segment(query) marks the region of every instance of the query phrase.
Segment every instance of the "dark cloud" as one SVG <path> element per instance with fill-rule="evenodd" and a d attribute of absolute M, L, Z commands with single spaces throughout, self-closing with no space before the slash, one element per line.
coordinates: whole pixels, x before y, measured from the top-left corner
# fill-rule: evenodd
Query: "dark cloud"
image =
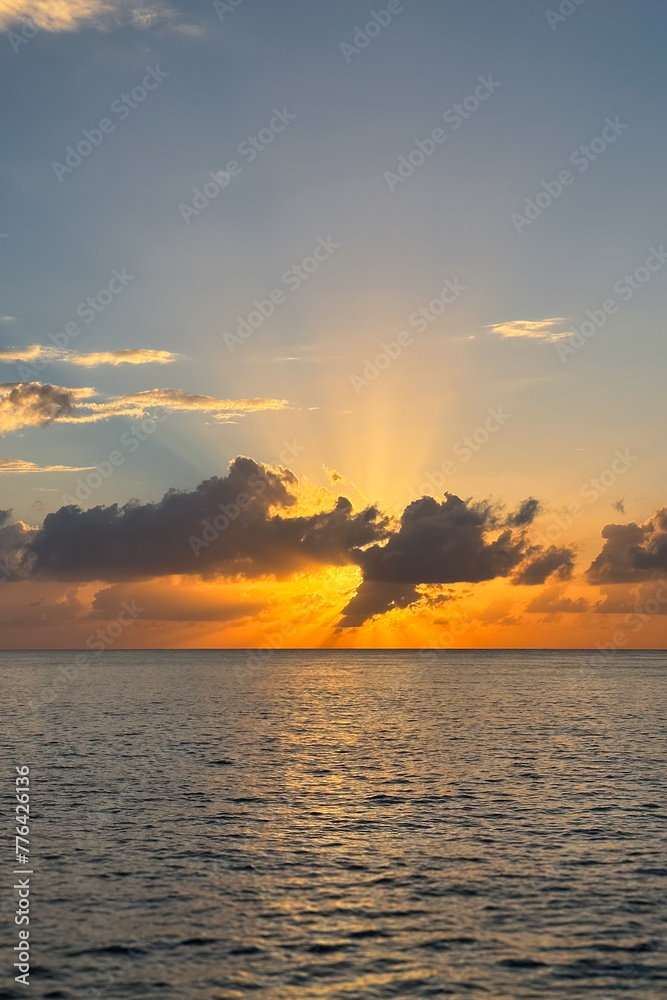
<path fill-rule="evenodd" d="M 264 574 L 286 575 L 311 563 L 339 565 L 357 561 L 357 549 L 386 536 L 386 521 L 373 506 L 355 515 L 348 499 L 340 498 L 333 510 L 305 516 L 287 516 L 296 502 L 297 478 L 287 469 L 271 469 L 242 456 L 231 463 L 227 476 L 208 479 L 191 492 L 169 491 L 158 504 L 131 502 L 123 506 L 96 507 L 86 511 L 72 505 L 46 516 L 44 525 L 25 549 L 23 570 L 32 577 L 67 581 L 122 580 L 180 574 L 258 576 Z"/>
<path fill-rule="evenodd" d="M 574 553 L 570 548 L 553 546 L 548 549 L 539 552 L 525 562 L 512 580 L 513 584 L 533 586 L 543 584 L 551 575 L 561 580 L 570 580 L 574 567 Z"/>
<path fill-rule="evenodd" d="M 529 498 L 522 503 L 516 511 L 508 516 L 506 522 L 509 526 L 522 527 L 532 524 L 535 518 L 541 509 L 541 504 L 536 498 Z"/>
<path fill-rule="evenodd" d="M 354 597 L 350 600 L 344 610 L 342 620 L 338 623 L 338 628 L 353 628 L 362 626 L 366 620 L 384 613 L 396 608 L 406 608 L 420 601 L 422 597 L 414 585 L 368 581 L 363 581 Z"/>
<path fill-rule="evenodd" d="M 433 588 L 511 577 L 515 583 L 537 585 L 551 576 L 565 580 L 572 574 L 573 554 L 569 548 L 543 548 L 530 542 L 529 528 L 540 507 L 535 499 L 526 500 L 511 515 L 487 501 L 475 503 L 448 493 L 441 502 L 427 496 L 409 505 L 396 525 L 373 506 L 356 513 L 349 499 L 340 496 L 330 509 L 304 514 L 299 511 L 299 482 L 290 470 L 266 466 L 241 456 L 231 463 L 227 475 L 203 481 L 193 492 L 171 490 L 157 503 L 98 506 L 85 511 L 72 504 L 46 516 L 41 530 L 8 524 L 8 512 L 0 512 L 0 546 L 5 535 L 21 579 L 118 583 L 171 576 L 283 578 L 314 565 L 328 566 L 359 565 L 363 582 L 344 610 L 338 627 L 355 627 L 392 609 L 439 603 L 452 599 L 452 594 L 433 593 Z M 178 616 L 179 610 L 163 599 L 166 617 Z M 216 620 L 219 609 L 211 606 L 205 619 Z"/>
<path fill-rule="evenodd" d="M 553 572 L 571 569 L 573 554 L 567 549 L 545 551 L 529 544 L 524 529 L 538 513 L 539 505 L 535 499 L 525 500 L 514 514 L 504 517 L 501 510 L 488 503 L 472 503 L 449 493 L 441 503 L 427 496 L 409 505 L 402 515 L 399 530 L 391 535 L 385 545 L 374 544 L 359 555 L 364 580 L 357 594 L 344 609 L 341 627 L 356 627 L 367 617 L 380 614 L 394 607 L 406 607 L 422 599 L 415 587 L 421 584 L 475 583 L 507 576 L 517 570 L 526 577 L 526 582 L 541 583 Z"/>
<path fill-rule="evenodd" d="M 410 504 L 403 513 L 399 531 L 393 534 L 385 546 L 373 545 L 362 554 L 360 562 L 366 581 L 424 584 L 443 584 L 461 582 L 477 582 L 507 575 L 522 561 L 526 551 L 523 535 L 508 528 L 500 531 L 496 538 L 489 540 L 488 533 L 498 528 L 500 523 L 493 508 L 487 503 L 471 504 L 449 493 L 441 503 L 427 496 Z"/>
<path fill-rule="evenodd" d="M 636 583 L 657 579 L 667 573 L 667 508 L 662 508 L 648 521 L 641 525 L 633 522 L 626 524 L 607 524 L 602 531 L 602 536 L 605 540 L 602 550 L 586 572 L 589 580 L 592 584 Z"/>

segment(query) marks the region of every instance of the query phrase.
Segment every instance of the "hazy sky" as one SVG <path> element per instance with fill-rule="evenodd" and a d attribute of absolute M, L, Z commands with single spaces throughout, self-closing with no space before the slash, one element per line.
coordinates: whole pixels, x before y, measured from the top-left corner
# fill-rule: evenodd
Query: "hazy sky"
<path fill-rule="evenodd" d="M 560 3 L 418 0 L 384 3 L 243 0 L 179 4 L 102 0 L 0 1 L 0 68 L 6 121 L 2 137 L 0 388 L 0 509 L 13 511 L 0 531 L 9 563 L 3 588 L 5 645 L 85 645 L 93 617 L 106 618 L 133 592 L 160 597 L 118 644 L 262 644 L 291 614 L 295 624 L 287 643 L 422 644 L 439 635 L 452 614 L 477 623 L 460 642 L 466 645 L 595 645 L 624 627 L 625 614 L 653 599 L 667 562 L 660 511 L 667 500 L 664 453 L 665 253 L 664 4 L 593 0 Z M 91 524 L 38 532 L 45 516 L 71 502 L 88 507 L 158 502 L 170 488 L 191 493 L 239 456 L 293 471 L 277 508 L 258 501 L 258 516 L 318 517 L 314 539 L 259 536 L 266 552 L 234 551 L 232 562 L 147 564 L 146 573 L 109 568 L 113 515 L 103 512 L 99 553 Z M 439 500 L 429 529 L 378 525 L 424 493 Z M 663 644 L 660 600 L 629 645 Z M 466 499 L 477 534 L 469 540 L 444 492 Z M 360 539 L 354 520 L 375 504 L 375 533 Z M 67 549 L 84 545 L 101 560 L 84 570 Z M 151 540 L 169 549 L 177 528 L 167 519 Z M 541 501 L 522 525 L 509 515 L 531 496 Z M 187 540 L 210 512 L 205 506 L 181 524 Z M 438 566 L 419 559 L 441 545 Z M 333 510 L 342 495 L 353 508 Z"/>

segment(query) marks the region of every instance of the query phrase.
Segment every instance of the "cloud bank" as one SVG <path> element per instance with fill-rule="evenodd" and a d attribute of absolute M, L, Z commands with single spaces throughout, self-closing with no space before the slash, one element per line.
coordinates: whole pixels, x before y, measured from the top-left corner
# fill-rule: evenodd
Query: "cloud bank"
<path fill-rule="evenodd" d="M 358 566 L 363 580 L 343 611 L 339 628 L 358 627 L 369 619 L 395 609 L 453 599 L 452 594 L 434 596 L 427 587 L 509 578 L 514 584 L 535 585 L 570 578 L 574 553 L 567 547 L 545 549 L 530 542 L 530 527 L 540 505 L 531 498 L 510 514 L 488 502 L 474 503 L 449 494 L 441 501 L 426 497 L 407 506 L 398 524 L 372 505 L 356 512 L 348 499 L 325 494 L 313 513 L 303 514 L 302 488 L 291 470 L 268 466 L 240 456 L 231 463 L 226 476 L 209 478 L 191 491 L 169 490 L 158 503 L 99 506 L 85 511 L 72 504 L 46 516 L 42 529 L 21 529 L 11 539 L 17 579 L 117 583 L 173 576 L 208 578 L 284 578 L 313 567 Z"/>
<path fill-rule="evenodd" d="M 374 506 L 355 514 L 349 501 L 341 497 L 331 510 L 304 516 L 289 516 L 289 510 L 297 504 L 298 480 L 289 470 L 262 465 L 241 456 L 232 462 L 227 475 L 202 482 L 193 492 L 169 491 L 158 503 L 117 505 L 82 510 L 71 505 L 47 516 L 42 529 L 36 532 L 23 551 L 22 572 L 27 577 L 68 581 L 115 581 L 183 574 L 257 577 L 268 574 L 284 577 L 310 564 L 343 565 L 358 561 L 360 548 L 386 536 L 386 520 Z"/>

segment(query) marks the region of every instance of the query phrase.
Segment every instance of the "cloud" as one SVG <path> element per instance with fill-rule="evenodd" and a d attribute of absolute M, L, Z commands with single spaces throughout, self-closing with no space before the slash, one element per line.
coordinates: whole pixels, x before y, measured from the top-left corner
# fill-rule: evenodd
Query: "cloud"
<path fill-rule="evenodd" d="M 623 614 L 627 616 L 631 614 L 642 616 L 642 615 L 667 614 L 667 597 L 665 593 L 667 586 L 665 579 L 661 578 L 656 589 L 656 581 L 649 581 L 631 586 L 608 585 L 600 587 L 604 598 L 591 609 L 596 614 Z M 636 626 L 637 622 L 633 620 L 632 625 Z"/>
<path fill-rule="evenodd" d="M 529 527 L 540 505 L 532 498 L 508 515 L 499 504 L 475 503 L 448 493 L 441 502 L 427 496 L 407 506 L 398 524 L 371 504 L 357 512 L 348 498 L 320 490 L 315 503 L 311 491 L 287 468 L 266 466 L 245 456 L 233 460 L 225 476 L 208 479 L 191 491 L 169 490 L 158 503 L 131 502 L 83 510 L 72 504 L 46 516 L 42 529 L 23 529 L 12 541 L 22 579 L 86 583 L 103 581 L 112 584 L 169 577 L 281 579 L 318 567 L 360 567 L 363 580 L 345 607 L 337 628 L 356 628 L 380 614 L 417 605 L 434 607 L 457 598 L 455 591 L 442 589 L 448 585 L 506 578 L 529 585 L 541 584 L 550 577 L 560 580 L 570 577 L 574 557 L 570 548 L 543 548 L 530 542 Z"/>
<path fill-rule="evenodd" d="M 0 30 L 8 30 L 22 23 L 29 23 L 42 30 L 51 32 L 74 31 L 84 27 L 106 30 L 126 24 L 141 28 L 149 27 L 161 20 L 173 16 L 173 11 L 158 0 L 91 0 L 0 0 Z"/>
<path fill-rule="evenodd" d="M 492 626 L 496 628 L 504 628 L 514 626 L 521 623 L 521 618 L 512 613 L 515 602 L 508 598 L 501 598 L 494 601 L 476 615 L 476 621 L 485 626 Z"/>
<path fill-rule="evenodd" d="M 69 418 L 75 411 L 77 399 L 82 398 L 82 393 L 92 393 L 94 390 L 80 390 L 66 389 L 46 384 L 36 383 L 10 383 L 0 385 L 0 435 L 28 426 L 46 426 L 54 421 Z"/>
<path fill-rule="evenodd" d="M 359 624 L 362 610 L 373 608 L 376 615 L 396 606 L 404 607 L 421 599 L 416 587 L 421 584 L 450 584 L 462 582 L 474 583 L 508 576 L 516 570 L 539 583 L 558 567 L 551 568 L 551 550 L 547 553 L 528 542 L 525 529 L 537 513 L 540 505 L 533 499 L 524 502 L 516 512 L 506 517 L 488 502 L 472 503 L 448 493 L 441 503 L 427 496 L 409 505 L 402 515 L 399 530 L 393 533 L 385 545 L 373 545 L 361 553 L 359 561 L 363 574 L 363 581 L 357 593 L 344 610 L 341 627 L 352 627 Z M 540 558 L 546 563 L 541 569 L 531 569 Z M 412 600 L 405 585 L 413 585 Z"/>
<path fill-rule="evenodd" d="M 9 522 L 12 513 L 11 509 L 0 510 L 0 584 L 9 581 L 17 581 L 19 566 L 25 547 L 34 535 L 34 530 L 22 522 Z"/>
<path fill-rule="evenodd" d="M 124 404 L 136 406 L 143 409 L 147 407 L 160 407 L 170 410 L 210 413 L 218 419 L 226 419 L 231 416 L 238 416 L 244 413 L 268 410 L 281 410 L 290 407 L 289 401 L 263 398 L 235 399 L 218 399 L 204 395 L 186 393 L 182 390 L 172 389 L 155 389 L 119 398 Z"/>
<path fill-rule="evenodd" d="M 10 599 L 20 595 L 20 589 L 15 587 L 9 595 L 10 600 L 4 602 L 0 612 L 0 624 L 3 628 L 24 629 L 35 629 L 58 626 L 75 621 L 85 616 L 85 609 L 78 599 L 76 588 L 69 589 L 63 596 L 56 600 L 51 600 L 45 595 L 39 599 L 28 604 L 20 603 L 18 607 L 12 608 L 14 602 Z"/>
<path fill-rule="evenodd" d="M 60 465 L 37 465 L 28 461 L 17 459 L 13 460 L 9 459 L 6 460 L 0 459 L 0 474 L 5 473 L 14 473 L 65 472 L 75 472 L 86 471 L 95 467 L 92 466 L 84 467 L 72 467 Z"/>
<path fill-rule="evenodd" d="M 602 531 L 602 536 L 605 540 L 602 550 L 587 571 L 588 580 L 594 584 L 635 583 L 657 579 L 667 573 L 667 508 L 662 508 L 648 521 L 640 525 L 634 522 L 626 524 L 607 524 Z"/>
<path fill-rule="evenodd" d="M 571 578 L 574 567 L 574 554 L 570 548 L 552 546 L 548 549 L 540 551 L 526 561 L 512 580 L 513 584 L 533 586 L 544 584 L 549 577 L 554 576 L 561 580 L 567 580 Z"/>
<path fill-rule="evenodd" d="M 28 363 L 38 361 L 69 364 L 89 368 L 107 365 L 120 365 L 167 364 L 175 362 L 180 357 L 170 352 L 140 348 L 79 354 L 52 347 L 47 347 L 40 345 L 30 345 L 24 348 L 8 347 L 0 349 L 0 363 Z"/>
<path fill-rule="evenodd" d="M 472 504 L 448 493 L 442 503 L 428 496 L 412 503 L 404 511 L 399 529 L 384 547 L 375 546 L 364 552 L 361 563 L 365 579 L 380 582 L 448 584 L 459 582 L 478 582 L 506 574 L 517 566 L 524 557 L 526 547 L 522 535 L 513 533 L 511 529 L 502 530 L 496 539 L 488 540 L 487 533 L 501 526 L 495 511 L 489 503 Z"/>
<path fill-rule="evenodd" d="M 161 408 L 172 412 L 181 411 L 212 414 L 216 420 L 230 420 L 251 412 L 286 409 L 289 405 L 288 401 L 262 398 L 233 400 L 191 394 L 175 389 L 156 389 L 130 395 L 113 397 L 103 402 L 98 402 L 96 390 L 90 387 L 73 389 L 35 382 L 27 383 L 7 383 L 0 386 L 0 435 L 29 426 L 46 426 L 55 422 L 75 424 L 92 423 L 117 417 L 142 418 L 150 409 Z"/>
<path fill-rule="evenodd" d="M 540 320 L 517 320 L 491 325 L 487 327 L 494 334 L 507 339 L 514 339 L 518 338 L 538 340 L 547 343 L 553 343 L 569 336 L 572 331 L 558 331 L 558 327 L 570 321 L 560 317 L 554 317 Z"/>
<path fill-rule="evenodd" d="M 414 585 L 368 581 L 364 581 L 353 598 L 349 601 L 344 610 L 343 617 L 337 628 L 354 628 L 362 626 L 367 620 L 398 608 L 407 608 L 422 600 L 423 595 L 419 593 Z"/>
<path fill-rule="evenodd" d="M 178 355 L 165 351 L 142 349 L 127 349 L 122 351 L 89 353 L 80 355 L 71 354 L 62 360 L 74 365 L 85 367 L 93 367 L 105 365 L 112 365 L 116 366 L 124 364 L 136 365 L 151 364 L 170 364 L 178 360 Z"/>
<path fill-rule="evenodd" d="M 259 600 L 222 598 L 215 594 L 213 587 L 207 589 L 185 582 L 170 586 L 157 587 L 153 581 L 128 584 L 115 584 L 96 593 L 90 614 L 90 618 L 110 620 L 115 619 L 124 602 L 141 608 L 141 621 L 208 622 L 227 622 L 258 615 L 265 608 L 265 602 Z"/>
<path fill-rule="evenodd" d="M 206 36 L 206 28 L 202 25 L 190 23 L 182 23 L 174 25 L 173 30 L 177 33 L 187 37 L 198 38 Z"/>
<path fill-rule="evenodd" d="M 14 363 L 27 362 L 44 359 L 45 360 L 53 360 L 62 353 L 55 348 L 49 348 L 38 345 L 30 345 L 23 348 L 19 347 L 10 347 L 0 348 L 0 363 Z"/>
<path fill-rule="evenodd" d="M 590 610 L 590 603 L 584 598 L 573 599 L 563 595 L 559 586 L 555 585 L 538 594 L 526 607 L 525 611 L 531 613 L 541 613 L 550 615 L 566 613 L 582 613 Z"/>
<path fill-rule="evenodd" d="M 341 497 L 332 509 L 305 516 L 288 516 L 297 503 L 298 481 L 289 470 L 262 465 L 241 456 L 230 464 L 227 476 L 208 479 L 191 492 L 168 491 L 159 503 L 98 507 L 85 511 L 71 505 L 47 516 L 41 529 L 31 538 L 23 553 L 23 573 L 29 577 L 65 581 L 115 581 L 186 574 L 205 576 L 221 575 L 255 577 L 268 574 L 285 577 L 310 564 L 343 565 L 358 562 L 359 549 L 386 536 L 386 521 L 374 506 L 355 514 L 349 501 Z"/>
<path fill-rule="evenodd" d="M 529 498 L 522 503 L 516 511 L 507 517 L 507 524 L 514 527 L 523 527 L 532 524 L 538 513 L 540 513 L 541 507 L 540 501 L 534 498 Z"/>

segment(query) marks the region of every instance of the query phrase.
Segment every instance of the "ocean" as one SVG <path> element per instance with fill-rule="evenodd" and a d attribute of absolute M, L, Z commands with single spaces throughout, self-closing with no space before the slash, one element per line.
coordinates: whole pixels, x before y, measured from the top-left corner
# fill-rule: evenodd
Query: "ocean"
<path fill-rule="evenodd" d="M 1 997 L 200 1000 L 354 1000 L 443 997 L 495 1000 L 606 998 L 657 1000 L 667 995 L 665 936 L 667 860 L 665 706 L 667 653 L 622 651 L 607 660 L 586 652 L 476 651 L 314 651 L 253 653 L 242 651 L 119 651 L 77 660 L 70 652 L 0 653 L 2 782 L 5 849 L 0 892 L 4 929 L 0 959 Z M 30 987 L 14 982 L 17 938 L 13 811 L 16 768 L 29 768 Z"/>

